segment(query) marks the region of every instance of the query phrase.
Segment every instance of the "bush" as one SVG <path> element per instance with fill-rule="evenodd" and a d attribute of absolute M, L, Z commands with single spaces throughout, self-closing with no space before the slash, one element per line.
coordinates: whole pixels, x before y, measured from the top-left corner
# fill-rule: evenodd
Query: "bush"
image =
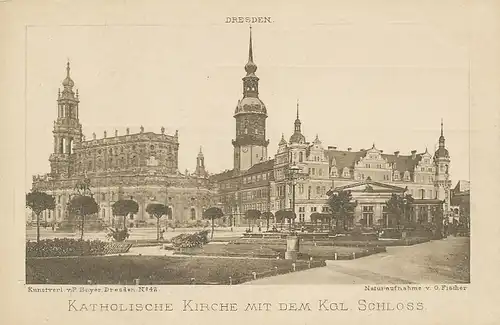
<path fill-rule="evenodd" d="M 98 240 L 78 240 L 66 238 L 58 238 L 54 239 L 46 239 L 39 242 L 27 242 L 26 247 L 26 258 L 41 257 L 53 257 L 76 256 L 88 256 L 112 254 L 124 253 L 128 251 L 132 245 L 123 243 L 108 243 Z"/>
<path fill-rule="evenodd" d="M 55 239 L 46 239 L 39 242 L 28 242 L 26 245 L 26 257 L 42 257 L 65 256 L 77 256 L 100 255 L 104 254 L 106 243 L 98 240 L 88 241 L 63 238 L 57 238 Z"/>
<path fill-rule="evenodd" d="M 116 229 L 114 230 L 110 228 L 110 232 L 107 235 L 108 238 L 112 238 L 115 242 L 121 242 L 129 238 L 129 234 L 127 229 Z"/>
<path fill-rule="evenodd" d="M 197 232 L 193 234 L 181 234 L 172 238 L 171 241 L 175 248 L 183 248 L 202 247 L 203 245 L 208 243 L 208 236 L 209 230 L 205 230 L 203 231 Z"/>

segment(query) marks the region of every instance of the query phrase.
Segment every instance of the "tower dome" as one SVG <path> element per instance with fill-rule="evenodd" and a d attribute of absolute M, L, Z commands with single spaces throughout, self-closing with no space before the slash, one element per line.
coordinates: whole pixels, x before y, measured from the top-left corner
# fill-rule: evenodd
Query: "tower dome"
<path fill-rule="evenodd" d="M 63 81 L 62 84 L 65 88 L 67 87 L 72 88 L 74 85 L 74 81 L 71 79 L 70 74 L 70 64 L 68 60 L 67 64 L 67 68 L 66 66 L 67 73 L 66 77 Z"/>

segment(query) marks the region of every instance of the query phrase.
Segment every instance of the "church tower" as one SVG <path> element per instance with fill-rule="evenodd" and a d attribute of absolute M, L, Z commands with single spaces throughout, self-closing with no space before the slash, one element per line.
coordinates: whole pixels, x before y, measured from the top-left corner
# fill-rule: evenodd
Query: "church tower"
<path fill-rule="evenodd" d="M 62 81 L 63 91 L 59 89 L 57 103 L 58 101 L 58 113 L 57 118 L 54 122 L 53 137 L 54 150 L 49 159 L 51 167 L 51 173 L 53 177 L 60 178 L 70 177 L 74 172 L 73 162 L 74 158 L 72 154 L 73 145 L 82 142 L 82 127 L 79 121 L 79 97 L 78 90 L 73 91 L 74 83 L 70 76 L 70 64 L 68 61 L 66 69 L 66 78 Z"/>
<path fill-rule="evenodd" d="M 232 141 L 234 149 L 234 170 L 238 172 L 247 170 L 251 167 L 267 158 L 267 149 L 269 142 L 266 138 L 266 126 L 267 110 L 264 104 L 259 98 L 258 93 L 259 79 L 255 74 L 257 67 L 253 60 L 252 32 L 250 27 L 250 35 L 248 61 L 245 67 L 246 75 L 243 79 L 243 98 L 239 100 L 235 110 L 234 117 L 236 121 L 236 138 Z"/>
<path fill-rule="evenodd" d="M 207 176 L 207 175 L 204 163 L 204 157 L 201 146 L 200 145 L 200 150 L 197 156 L 197 162 L 195 172 L 196 176 L 200 177 L 204 177 Z"/>
<path fill-rule="evenodd" d="M 439 138 L 439 146 L 434 155 L 434 163 L 436 168 L 435 181 L 434 183 L 437 195 L 437 199 L 445 201 L 445 211 L 448 211 L 450 199 L 450 193 L 451 181 L 449 175 L 450 158 L 449 153 L 445 146 L 445 141 L 443 127 L 443 123 L 441 120 L 441 134 Z"/>

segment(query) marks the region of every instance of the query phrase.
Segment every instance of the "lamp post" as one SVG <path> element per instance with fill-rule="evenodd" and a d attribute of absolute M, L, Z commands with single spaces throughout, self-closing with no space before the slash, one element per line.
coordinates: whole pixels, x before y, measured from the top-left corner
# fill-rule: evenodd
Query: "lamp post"
<path fill-rule="evenodd" d="M 296 177 L 298 172 L 300 172 L 301 168 L 296 165 L 292 165 L 289 169 L 289 177 L 291 181 L 292 189 L 292 213 L 295 214 L 295 195 Z M 292 225 L 292 221 L 290 221 L 290 228 Z"/>

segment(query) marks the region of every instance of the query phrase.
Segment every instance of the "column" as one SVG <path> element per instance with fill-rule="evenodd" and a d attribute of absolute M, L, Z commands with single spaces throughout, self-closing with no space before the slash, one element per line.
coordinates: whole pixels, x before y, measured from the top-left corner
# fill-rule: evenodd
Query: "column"
<path fill-rule="evenodd" d="M 58 137 L 56 136 L 54 136 L 54 151 L 52 152 L 57 153 L 58 145 Z"/>

